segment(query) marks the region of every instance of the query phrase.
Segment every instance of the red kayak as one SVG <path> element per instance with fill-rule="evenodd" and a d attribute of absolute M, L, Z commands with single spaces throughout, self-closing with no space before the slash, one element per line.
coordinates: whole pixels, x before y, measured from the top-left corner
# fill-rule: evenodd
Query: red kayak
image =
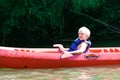
<path fill-rule="evenodd" d="M 61 57 L 62 53 L 57 49 L 59 48 L 23 48 L 7 47 L 0 47 L 0 68 L 35 68 L 33 69 L 42 68 L 64 68 L 73 67 L 90 66 L 94 66 L 109 65 L 113 65 L 120 64 L 120 47 L 109 47 L 103 48 L 105 47 L 99 48 L 90 48 L 88 52 L 87 53 L 79 54 L 74 55 L 74 56 L 63 59 Z"/>

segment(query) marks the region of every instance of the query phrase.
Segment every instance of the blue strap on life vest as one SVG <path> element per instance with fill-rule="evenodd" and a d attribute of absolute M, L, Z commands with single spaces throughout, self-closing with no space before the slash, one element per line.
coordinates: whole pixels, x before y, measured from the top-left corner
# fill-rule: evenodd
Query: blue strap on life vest
<path fill-rule="evenodd" d="M 88 45 L 86 49 L 83 53 L 86 53 L 89 49 L 91 46 L 91 41 L 89 40 L 87 41 L 85 41 Z"/>

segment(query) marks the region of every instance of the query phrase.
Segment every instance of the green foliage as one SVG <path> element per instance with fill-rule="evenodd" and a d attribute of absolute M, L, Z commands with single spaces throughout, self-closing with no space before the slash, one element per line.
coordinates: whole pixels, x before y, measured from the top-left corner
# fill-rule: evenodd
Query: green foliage
<path fill-rule="evenodd" d="M 26 38 L 26 42 L 28 40 L 27 38 L 30 38 L 32 41 L 34 37 L 34 39 L 39 42 L 39 40 L 49 40 L 56 41 L 65 35 L 68 36 L 72 34 L 74 36 L 76 36 L 71 33 L 71 31 L 76 31 L 79 27 L 84 25 L 89 27 L 92 31 L 92 33 L 94 33 L 94 31 L 100 31 L 99 33 L 93 34 L 93 35 L 93 39 L 94 39 L 98 38 L 104 34 L 104 39 L 109 33 L 112 34 L 116 34 L 114 33 L 119 32 L 120 27 L 119 26 L 120 12 L 119 7 L 120 9 L 120 3 L 117 3 L 120 1 L 106 0 L 11 0 L 0 0 L 0 16 L 1 18 L 0 23 L 0 27 L 1 41 L 4 42 L 7 40 L 10 41 L 12 36 L 14 35 L 15 37 L 17 35 L 20 34 L 28 37 Z M 17 31 L 15 36 L 15 34 L 14 33 L 15 29 Z M 31 38 L 31 33 L 34 36 L 32 37 Z M 117 37 L 119 37 L 119 34 L 117 34 Z M 66 31 L 65 29 L 70 29 Z M 40 37 L 41 38 L 36 38 L 36 37 Z M 65 34 L 68 33 L 68 35 Z M 76 27 L 71 27 L 74 26 Z M 16 39 L 18 38 L 13 38 Z"/>
<path fill-rule="evenodd" d="M 106 0 L 72 0 L 74 10 L 80 12 L 82 10 L 95 9 L 102 5 L 104 3 L 105 3 Z"/>

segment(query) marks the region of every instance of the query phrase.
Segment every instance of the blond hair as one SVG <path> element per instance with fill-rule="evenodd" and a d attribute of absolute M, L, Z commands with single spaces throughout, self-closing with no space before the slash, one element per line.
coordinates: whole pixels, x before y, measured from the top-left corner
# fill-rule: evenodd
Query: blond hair
<path fill-rule="evenodd" d="M 89 38 L 91 33 L 90 31 L 87 27 L 83 26 L 84 27 L 79 28 L 78 33 L 81 32 L 82 32 L 88 36 Z"/>

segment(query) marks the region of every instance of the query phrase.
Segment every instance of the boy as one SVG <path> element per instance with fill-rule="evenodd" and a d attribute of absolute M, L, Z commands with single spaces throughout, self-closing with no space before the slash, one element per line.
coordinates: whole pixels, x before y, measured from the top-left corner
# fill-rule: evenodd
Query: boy
<path fill-rule="evenodd" d="M 90 39 L 89 41 L 88 39 L 90 36 L 90 30 L 86 27 L 82 26 L 84 27 L 81 27 L 78 31 L 78 38 L 75 40 L 73 42 L 69 48 L 68 52 L 67 50 L 66 52 L 62 44 L 56 44 L 52 45 L 55 47 L 59 47 L 59 48 L 63 53 L 61 57 L 61 58 L 65 58 L 73 56 L 72 54 L 76 54 L 85 53 L 87 52 L 91 45 Z"/>

